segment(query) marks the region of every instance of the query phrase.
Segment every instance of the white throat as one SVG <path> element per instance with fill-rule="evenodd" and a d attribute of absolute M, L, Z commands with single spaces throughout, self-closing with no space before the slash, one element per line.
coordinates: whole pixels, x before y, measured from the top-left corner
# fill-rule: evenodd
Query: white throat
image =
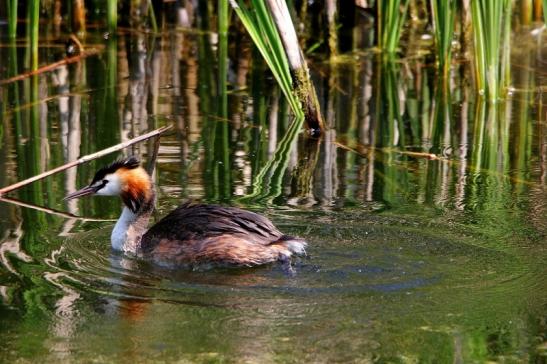
<path fill-rule="evenodd" d="M 123 207 L 122 213 L 115 226 L 112 232 L 111 236 L 111 240 L 112 248 L 116 250 L 125 252 L 136 253 L 136 242 L 134 241 L 134 237 L 129 236 L 129 230 L 132 225 L 136 222 L 137 218 L 137 214 L 132 212 L 128 207 Z"/>

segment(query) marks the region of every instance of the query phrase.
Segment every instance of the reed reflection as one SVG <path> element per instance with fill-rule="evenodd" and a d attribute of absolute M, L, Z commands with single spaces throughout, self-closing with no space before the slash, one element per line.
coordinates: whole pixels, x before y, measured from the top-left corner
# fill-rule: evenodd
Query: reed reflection
<path fill-rule="evenodd" d="M 542 76 L 534 76 L 536 54 L 519 54 L 520 68 L 512 69 L 519 92 L 505 102 L 486 103 L 473 96 L 467 69 L 449 73 L 441 83 L 426 61 L 383 59 L 361 54 L 346 58 L 335 52 L 339 34 L 329 28 L 331 55 L 329 63 L 314 63 L 312 70 L 318 82 L 328 127 L 321 140 L 302 134 L 302 121 L 293 119 L 282 94 L 271 79 L 259 54 L 241 34 L 213 34 L 211 9 L 200 2 L 199 17 L 201 32 L 171 30 L 152 38 L 144 33 L 119 35 L 106 40 L 104 53 L 43 75 L 2 86 L 1 166 L 0 185 L 7 185 L 164 124 L 176 123 L 176 133 L 161 139 L 156 180 L 160 192 L 158 217 L 187 198 L 269 209 L 277 217 L 288 211 L 285 222 L 297 214 L 301 225 L 325 225 L 324 221 L 344 222 L 363 217 L 400 216 L 427 230 L 420 222 L 444 218 L 470 234 L 478 230 L 490 238 L 472 243 L 516 255 L 515 243 L 506 241 L 516 231 L 521 242 L 545 232 L 545 182 L 547 174 L 547 145 L 545 129 L 545 97 L 536 91 Z M 92 249 L 86 245 L 75 247 L 58 238 L 108 225 L 38 212 L 1 202 L 0 217 L 0 294 L 4 303 L 27 314 L 20 325 L 44 324 L 60 342 L 45 346 L 59 352 L 57 359 L 71 360 L 70 342 L 102 315 L 115 318 L 116 331 L 127 335 L 121 350 L 127 359 L 145 351 L 131 340 L 141 340 L 148 330 L 159 337 L 174 322 L 184 322 L 174 333 L 196 332 L 183 341 L 190 347 L 199 344 L 214 346 L 218 338 L 204 336 L 201 325 L 219 322 L 223 330 L 246 340 L 226 342 L 223 351 L 256 359 L 257 345 L 250 336 L 260 336 L 260 344 L 268 344 L 261 331 L 276 318 L 308 314 L 304 298 L 285 310 L 286 298 L 262 298 L 249 303 L 247 297 L 207 291 L 212 286 L 254 288 L 274 283 L 284 285 L 274 268 L 271 276 L 250 270 L 236 273 L 158 272 L 129 259 L 109 255 L 106 233 Z M 108 218 L 118 217 L 118 200 L 87 200 L 61 205 L 61 197 L 84 184 L 103 159 L 32 185 L 18 192 L 19 199 L 41 206 L 63 208 L 74 214 Z M 455 331 L 442 337 L 447 357 L 456 358 L 503 343 L 505 328 L 500 326 L 491 330 Z M 0 51 L 8 56 L 7 76 L 18 75 L 21 54 L 14 45 Z M 510 344 L 516 348 L 524 340 L 519 333 L 534 325 L 523 322 L 523 328 L 508 327 Z M 152 143 L 125 151 L 146 160 L 152 155 Z M 188 1 L 178 14 L 179 25 L 187 27 L 193 23 L 184 10 L 192 4 Z M 290 334 L 279 327 L 271 336 L 286 344 Z M 312 260 L 303 276 L 311 280 L 319 266 Z M 398 342 L 414 355 L 417 342 L 402 339 Z M 94 329 L 102 332 L 112 328 L 111 322 L 99 320 Z M 83 252 L 90 250 L 99 261 L 82 259 Z M 356 273 L 333 271 L 334 280 Z M 324 244 L 324 230 L 319 230 L 315 239 Z M 333 245 L 339 242 L 335 233 L 326 235 Z M 363 318 L 367 313 L 360 309 L 352 317 Z M 316 223 L 318 210 L 328 217 Z M 47 342 L 45 332 L 36 341 Z M 268 312 L 268 317 L 248 313 Z M 202 288 L 207 294 L 193 297 Z M 420 332 L 417 341 L 429 336 Z M 353 245 L 367 245 L 361 239 Z"/>

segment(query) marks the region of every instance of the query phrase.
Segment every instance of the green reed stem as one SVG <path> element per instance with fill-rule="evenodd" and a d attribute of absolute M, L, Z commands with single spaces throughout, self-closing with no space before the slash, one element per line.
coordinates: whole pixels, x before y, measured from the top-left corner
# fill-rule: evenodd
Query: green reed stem
<path fill-rule="evenodd" d="M 377 2 L 377 40 L 379 48 L 388 53 L 393 53 L 397 50 L 399 43 L 403 25 L 406 19 L 409 0 L 386 0 Z"/>
<path fill-rule="evenodd" d="M 400 104 L 400 87 L 401 74 L 399 65 L 390 58 L 379 58 L 377 66 L 377 87 L 379 91 L 377 100 L 380 136 L 379 140 L 384 147 L 405 146 L 405 133 Z"/>
<path fill-rule="evenodd" d="M 228 0 L 218 0 L 218 32 L 219 36 L 218 47 L 218 86 L 217 90 L 218 98 L 218 114 L 221 120 L 228 120 L 228 97 L 227 93 L 228 61 L 228 33 L 229 23 Z M 229 122 L 222 122 L 221 127 L 222 157 L 222 165 L 223 169 L 222 174 L 223 178 L 222 185 L 222 198 L 229 199 L 231 195 L 231 178 L 230 147 Z"/>
<path fill-rule="evenodd" d="M 18 0 L 7 0 L 8 25 L 8 34 L 9 38 L 15 38 L 16 36 L 18 9 Z"/>
<path fill-rule="evenodd" d="M 39 30 L 39 22 L 40 0 L 31 0 L 28 5 L 28 36 L 30 44 L 31 56 L 31 62 L 30 66 L 32 70 L 36 70 L 38 67 L 38 52 Z"/>
<path fill-rule="evenodd" d="M 544 22 L 546 26 L 547 24 L 547 0 L 543 0 L 543 10 Z"/>
<path fill-rule="evenodd" d="M 509 84 L 510 28 L 511 0 L 472 0 L 471 6 L 474 42 L 475 46 L 475 71 L 477 88 L 481 94 L 485 94 L 489 101 L 494 102 L 500 97 L 501 93 Z"/>
<path fill-rule="evenodd" d="M 117 19 L 118 15 L 117 8 L 117 0 L 108 0 L 107 3 L 107 13 L 108 29 L 110 33 L 112 33 L 116 31 L 117 27 Z"/>
<path fill-rule="evenodd" d="M 148 0 L 148 9 L 150 17 L 150 19 L 152 27 L 154 33 L 158 33 L 158 28 L 155 13 L 155 11 L 151 0 Z"/>
<path fill-rule="evenodd" d="M 251 38 L 263 57 L 279 85 L 294 113 L 298 116 L 303 116 L 302 106 L 294 92 L 293 83 L 286 54 L 280 37 L 276 27 L 264 1 L 260 0 L 251 0 L 252 8 L 248 9 L 243 0 L 230 0 L 231 5 L 245 27 Z"/>
<path fill-rule="evenodd" d="M 8 76 L 14 76 L 19 74 L 19 64 L 17 54 L 17 50 L 16 46 L 15 39 L 11 39 L 10 42 L 8 60 Z M 15 109 L 13 119 L 15 127 L 15 133 L 18 140 L 22 140 L 22 131 L 19 127 L 22 123 L 21 109 Z M 9 92 L 12 100 L 17 100 L 17 102 L 20 102 L 19 82 L 16 82 L 8 86 L 8 94 Z"/>
<path fill-rule="evenodd" d="M 431 5 L 434 31 L 437 55 L 437 59 L 443 76 L 446 78 L 450 69 L 452 41 L 454 32 L 454 22 L 456 10 L 456 0 L 431 0 Z"/>
<path fill-rule="evenodd" d="M 533 15 L 533 0 L 520 0 L 519 3 L 520 23 L 523 25 L 528 26 L 532 23 Z"/>
<path fill-rule="evenodd" d="M 227 117 L 227 75 L 228 47 L 227 43 L 228 29 L 228 0 L 218 0 L 218 32 L 219 36 L 218 61 L 218 94 L 221 99 L 222 109 L 221 117 Z"/>

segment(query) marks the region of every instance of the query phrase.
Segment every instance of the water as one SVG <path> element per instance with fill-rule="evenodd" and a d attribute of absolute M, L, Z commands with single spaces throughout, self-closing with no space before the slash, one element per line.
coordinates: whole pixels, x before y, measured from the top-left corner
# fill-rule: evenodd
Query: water
<path fill-rule="evenodd" d="M 5 362 L 453 362 L 543 362 L 546 357 L 545 234 L 547 230 L 545 182 L 547 166 L 544 96 L 536 91 L 545 86 L 545 47 L 523 32 L 513 35 L 522 47 L 513 51 L 513 96 L 493 107 L 478 101 L 471 86 L 469 65 L 463 62 L 454 68 L 449 95 L 436 92 L 437 79 L 427 57 L 413 58 L 392 66 L 376 62 L 374 55 L 348 51 L 329 62 L 313 57 L 312 70 L 329 129 L 319 141 L 309 137 L 291 118 L 286 103 L 256 51 L 239 34 L 231 34 L 228 70 L 218 67 L 214 34 L 179 29 L 166 32 L 156 38 L 133 31 L 105 41 L 98 32 L 88 34 L 87 43 L 96 44 L 99 54 L 33 78 L 0 86 L 2 112 L 0 162 L 2 187 L 163 125 L 174 125 L 174 131 L 161 139 L 155 178 L 159 189 L 158 218 L 188 198 L 245 207 L 266 214 L 285 232 L 309 240 L 308 256 L 294 260 L 296 277 L 287 276 L 280 265 L 243 269 L 167 270 L 110 251 L 109 235 L 121 203 L 111 197 L 62 202 L 62 196 L 88 183 L 96 169 L 119 155 L 112 155 L 37 182 L 11 194 L 12 198 L 49 209 L 44 211 L 7 201 L 0 201 L 0 361 Z M 25 47 L 0 47 L 0 80 L 24 72 Z M 62 40 L 55 40 L 40 49 L 40 59 L 60 59 Z M 154 149 L 152 143 L 142 143 L 122 152 L 148 159 Z M 225 91 L 218 85 L 224 76 L 229 84 Z"/>

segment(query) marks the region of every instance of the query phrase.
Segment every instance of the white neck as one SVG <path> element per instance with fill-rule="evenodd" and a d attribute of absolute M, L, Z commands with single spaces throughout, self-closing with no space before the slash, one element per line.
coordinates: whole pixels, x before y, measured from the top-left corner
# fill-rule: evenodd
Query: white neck
<path fill-rule="evenodd" d="M 128 231 L 130 227 L 137 219 L 137 214 L 132 212 L 128 207 L 123 207 L 122 213 L 115 226 L 112 232 L 111 237 L 111 242 L 113 250 L 136 253 L 136 249 L 132 249 L 132 242 L 128 242 Z"/>

